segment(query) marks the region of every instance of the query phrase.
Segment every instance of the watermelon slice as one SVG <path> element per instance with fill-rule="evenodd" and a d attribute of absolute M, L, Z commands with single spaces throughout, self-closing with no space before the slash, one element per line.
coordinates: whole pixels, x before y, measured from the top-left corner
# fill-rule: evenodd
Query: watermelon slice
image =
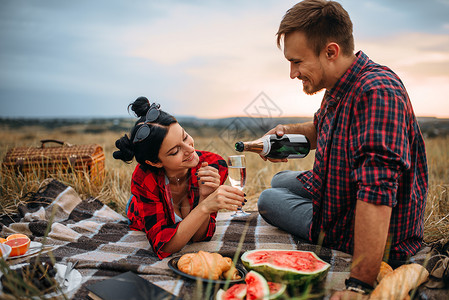
<path fill-rule="evenodd" d="M 229 288 L 225 291 L 223 289 L 219 289 L 219 290 L 216 295 L 216 299 L 219 300 L 242 300 L 246 296 L 247 290 L 246 284 L 241 283 L 243 284 L 235 284 Z"/>
<path fill-rule="evenodd" d="M 270 294 L 269 295 L 269 299 L 277 299 L 281 297 L 284 293 L 286 289 L 287 286 L 284 284 L 283 283 L 267 282 L 269 287 Z"/>
<path fill-rule="evenodd" d="M 268 284 L 265 278 L 260 274 L 254 271 L 251 271 L 246 274 L 245 279 L 247 289 L 246 290 L 246 300 L 256 300 L 254 299 L 263 300 L 268 300 L 269 298 L 270 292 Z"/>
<path fill-rule="evenodd" d="M 313 284 L 324 279 L 326 276 L 331 265 L 320 259 L 315 253 L 307 251 L 290 250 L 264 249 L 262 250 L 254 250 L 245 252 L 241 257 L 241 261 L 248 270 L 253 270 L 263 275 L 267 280 L 275 282 L 282 282 L 299 286 L 309 283 Z"/>
<path fill-rule="evenodd" d="M 216 300 L 244 300 L 247 293 L 247 284 L 241 284 L 235 284 L 225 291 L 223 289 L 219 289 L 216 295 Z M 287 286 L 283 283 L 267 282 L 269 290 L 269 300 L 277 299 L 284 295 Z M 253 296 L 248 296 L 251 297 Z M 246 298 L 249 299 L 251 298 Z"/>

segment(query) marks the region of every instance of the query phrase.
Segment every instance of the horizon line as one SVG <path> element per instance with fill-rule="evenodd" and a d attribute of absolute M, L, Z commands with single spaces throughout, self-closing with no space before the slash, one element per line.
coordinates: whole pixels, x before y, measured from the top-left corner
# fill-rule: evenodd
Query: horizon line
<path fill-rule="evenodd" d="M 64 119 L 70 120 L 77 119 L 114 119 L 121 118 L 119 119 L 133 118 L 137 119 L 137 117 L 131 116 L 118 115 L 106 116 L 101 116 L 96 116 L 0 116 L 0 120 L 5 120 L 37 119 L 55 119 L 59 120 Z M 189 115 L 179 115 L 173 114 L 174 117 L 179 118 L 189 118 L 200 119 L 213 120 L 217 119 L 240 118 L 260 118 L 271 119 L 294 118 L 313 118 L 313 115 L 293 115 L 273 117 L 254 116 L 242 115 L 238 115 L 210 117 L 204 117 Z M 418 115 L 415 116 L 418 118 L 422 118 L 445 119 L 449 119 L 449 115 L 447 116 Z"/>

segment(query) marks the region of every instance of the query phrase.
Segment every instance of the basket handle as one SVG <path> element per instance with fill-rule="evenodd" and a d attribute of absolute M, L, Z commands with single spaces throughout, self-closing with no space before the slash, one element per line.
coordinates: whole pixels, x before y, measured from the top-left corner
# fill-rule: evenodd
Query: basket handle
<path fill-rule="evenodd" d="M 48 139 L 44 140 L 39 141 L 42 143 L 41 148 L 45 148 L 45 144 L 48 143 L 52 142 L 55 143 L 60 144 L 62 146 L 70 146 L 68 147 L 72 146 L 72 145 L 63 141 L 51 139 Z"/>

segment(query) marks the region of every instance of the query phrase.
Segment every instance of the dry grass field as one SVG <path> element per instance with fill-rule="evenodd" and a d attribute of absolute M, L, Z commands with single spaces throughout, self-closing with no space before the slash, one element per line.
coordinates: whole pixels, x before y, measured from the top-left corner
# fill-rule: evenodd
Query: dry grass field
<path fill-rule="evenodd" d="M 136 163 L 127 164 L 113 159 L 112 154 L 115 149 L 115 141 L 126 132 L 109 131 L 105 130 L 100 133 L 86 132 L 85 124 L 71 127 L 59 126 L 55 129 L 49 129 L 34 124 L 12 129 L 4 124 L 0 129 L 0 156 L 2 160 L 9 148 L 20 146 L 40 146 L 40 139 L 55 139 L 64 141 L 74 144 L 89 144 L 96 143 L 103 147 L 106 157 L 106 177 L 102 186 L 96 186 L 81 178 L 54 175 L 55 178 L 73 187 L 84 198 L 91 196 L 96 197 L 113 208 L 120 213 L 124 214 L 125 206 L 130 194 L 130 179 Z M 427 203 L 425 222 L 425 241 L 429 243 L 447 237 L 449 230 L 449 199 L 448 195 L 449 183 L 449 137 L 426 139 L 430 186 Z M 287 163 L 277 164 L 268 163 L 260 159 L 257 154 L 247 153 L 247 182 L 245 190 L 248 200 L 245 210 L 257 210 L 257 198 L 261 191 L 269 187 L 272 176 L 277 172 L 284 169 L 303 170 L 312 168 L 314 152 L 304 159 L 292 160 Z M 27 193 L 36 191 L 43 183 L 43 179 L 33 175 L 26 178 L 8 173 L 2 173 L 0 179 L 0 213 L 14 213 L 18 204 L 25 200 Z M 197 149 L 213 151 L 225 156 L 235 153 L 232 148 L 232 141 L 227 142 L 218 136 L 216 130 L 198 129 L 193 128 L 187 131 L 194 137 Z"/>

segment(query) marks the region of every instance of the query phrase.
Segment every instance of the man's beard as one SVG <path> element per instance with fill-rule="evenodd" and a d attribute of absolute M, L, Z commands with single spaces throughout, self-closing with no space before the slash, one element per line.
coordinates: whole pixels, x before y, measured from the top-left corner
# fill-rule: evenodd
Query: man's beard
<path fill-rule="evenodd" d="M 323 90 L 325 88 L 323 87 L 319 87 L 311 85 L 309 80 L 309 84 L 305 85 L 303 83 L 303 90 L 305 94 L 310 95 L 314 95 Z"/>

